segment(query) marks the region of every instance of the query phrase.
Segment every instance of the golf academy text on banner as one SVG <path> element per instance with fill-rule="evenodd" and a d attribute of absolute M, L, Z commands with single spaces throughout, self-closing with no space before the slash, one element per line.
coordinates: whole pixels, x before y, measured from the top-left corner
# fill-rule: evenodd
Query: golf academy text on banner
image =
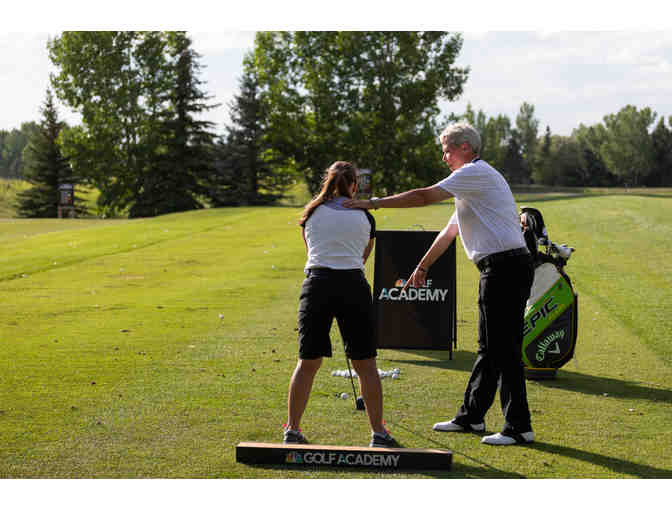
<path fill-rule="evenodd" d="M 408 301 L 427 301 L 432 302 L 441 301 L 445 301 L 450 289 L 431 288 L 432 280 L 428 279 L 423 287 L 417 288 L 413 287 L 403 290 L 406 280 L 402 279 L 397 279 L 393 288 L 382 288 L 377 300 Z"/>

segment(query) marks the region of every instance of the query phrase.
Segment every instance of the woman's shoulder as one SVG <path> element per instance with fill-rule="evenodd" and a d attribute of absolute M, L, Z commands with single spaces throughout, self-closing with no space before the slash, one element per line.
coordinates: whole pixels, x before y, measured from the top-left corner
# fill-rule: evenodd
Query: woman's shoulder
<path fill-rule="evenodd" d="M 343 207 L 343 203 L 347 198 L 338 196 L 326 201 L 323 205 L 329 209 L 339 211 L 346 211 L 350 209 Z"/>

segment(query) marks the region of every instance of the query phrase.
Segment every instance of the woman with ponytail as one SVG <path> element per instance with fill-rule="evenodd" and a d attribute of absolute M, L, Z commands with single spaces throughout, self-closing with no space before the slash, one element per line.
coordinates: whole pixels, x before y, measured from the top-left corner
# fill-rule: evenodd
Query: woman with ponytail
<path fill-rule="evenodd" d="M 306 277 L 302 286 L 299 304 L 299 360 L 290 381 L 288 401 L 288 422 L 284 427 L 284 443 L 308 443 L 298 425 L 307 406 L 315 375 L 321 366 L 323 357 L 332 357 L 332 348 L 329 334 L 334 317 L 337 322 L 345 347 L 346 356 L 350 359 L 359 377 L 361 390 L 372 431 L 370 446 L 390 447 L 398 445 L 384 427 L 382 388 L 376 364 L 376 352 L 373 330 L 371 290 L 364 273 L 364 265 L 373 247 L 375 235 L 375 220 L 367 210 L 344 208 L 342 202 L 355 196 L 358 182 L 358 168 L 350 162 L 337 161 L 326 170 L 320 191 L 306 206 L 299 222 L 307 251 L 307 260 L 304 270 Z"/>

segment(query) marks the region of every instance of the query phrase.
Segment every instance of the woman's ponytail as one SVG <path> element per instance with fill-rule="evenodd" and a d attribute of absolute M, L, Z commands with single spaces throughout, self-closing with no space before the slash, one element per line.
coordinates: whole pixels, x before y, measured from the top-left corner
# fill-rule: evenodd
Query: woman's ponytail
<path fill-rule="evenodd" d="M 326 170 L 322 182 L 321 188 L 317 195 L 307 204 L 299 221 L 299 225 L 303 227 L 316 208 L 326 202 L 334 198 L 337 194 L 341 196 L 350 196 L 350 189 L 353 183 L 357 182 L 358 174 L 358 168 L 352 163 L 344 161 L 336 161 Z"/>

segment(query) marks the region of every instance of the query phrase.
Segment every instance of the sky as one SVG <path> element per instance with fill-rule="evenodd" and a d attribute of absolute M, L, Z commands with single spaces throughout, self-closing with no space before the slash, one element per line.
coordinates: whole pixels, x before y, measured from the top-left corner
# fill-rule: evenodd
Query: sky
<path fill-rule="evenodd" d="M 46 43 L 62 30 L 149 29 L 186 29 L 192 37 L 194 47 L 202 56 L 204 89 L 220 106 L 207 114 L 207 119 L 216 123 L 216 133 L 223 133 L 229 119 L 228 105 L 237 93 L 244 55 L 253 47 L 255 30 L 282 29 L 383 29 L 444 29 L 463 33 L 463 47 L 455 65 L 471 69 L 461 97 L 456 101 L 439 103 L 443 113 L 463 114 L 468 104 L 490 117 L 505 113 L 513 123 L 523 101 L 533 105 L 541 136 L 548 125 L 554 134 L 567 135 L 580 124 L 593 125 L 631 103 L 638 108 L 649 107 L 661 117 L 672 117 L 672 25 L 669 8 L 660 6 L 663 2 L 645 0 L 620 8 L 609 3 L 566 0 L 561 7 L 538 11 L 535 2 L 507 2 L 504 7 L 493 8 L 489 2 L 470 5 L 461 15 L 456 4 L 448 4 L 441 10 L 420 0 L 411 3 L 372 2 L 367 10 L 360 1 L 341 0 L 339 10 L 324 6 L 317 12 L 313 2 L 296 2 L 302 8 L 292 11 L 292 2 L 269 5 L 257 2 L 241 12 L 230 13 L 223 6 L 211 13 L 188 16 L 167 1 L 161 11 L 136 11 L 131 17 L 123 14 L 133 2 L 121 1 L 119 9 L 104 7 L 95 15 L 80 1 L 67 0 L 71 11 L 43 10 L 38 22 L 34 22 L 29 4 L 15 18 L 0 22 L 0 129 L 19 128 L 22 122 L 38 120 L 49 82 L 49 73 L 56 71 L 48 58 Z M 79 116 L 59 103 L 59 115 L 71 124 L 79 122 Z M 188 5 L 201 5 L 202 0 L 192 0 Z M 407 6 L 403 13 L 394 8 L 399 5 Z"/>

